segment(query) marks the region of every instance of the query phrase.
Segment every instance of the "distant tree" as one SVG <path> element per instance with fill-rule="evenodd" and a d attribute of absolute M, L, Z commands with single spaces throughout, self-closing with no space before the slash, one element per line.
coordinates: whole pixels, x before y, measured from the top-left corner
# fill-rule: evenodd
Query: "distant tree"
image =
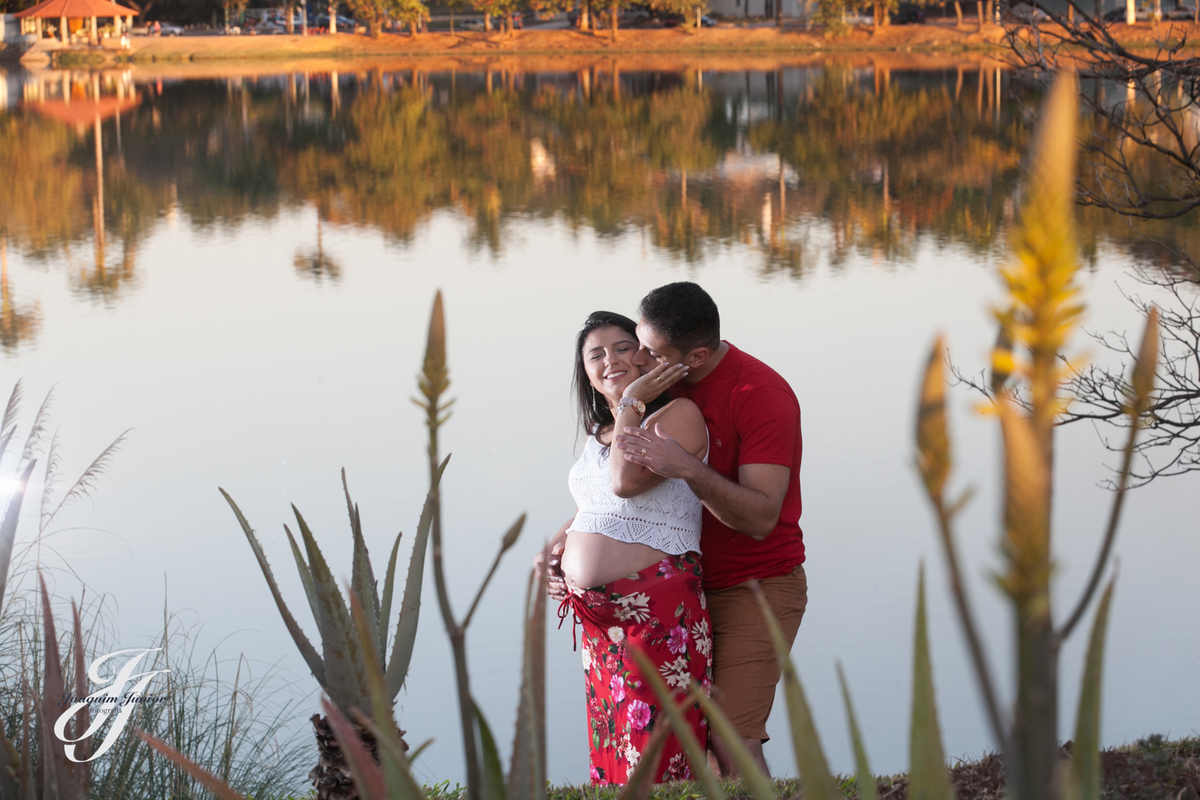
<path fill-rule="evenodd" d="M 410 29 L 410 34 L 415 37 L 418 33 L 420 24 L 423 20 L 430 20 L 429 10 L 422 0 L 372 0 L 379 3 L 385 7 L 385 13 L 403 24 L 408 25 Z M 375 33 L 371 35 L 379 35 Z"/>
<path fill-rule="evenodd" d="M 652 0 L 649 4 L 651 8 L 657 11 L 682 15 L 689 25 L 694 25 L 698 30 L 701 25 L 700 19 L 709 9 L 709 3 L 705 0 Z"/>
<path fill-rule="evenodd" d="M 468 0 L 443 0 L 443 5 L 450 11 L 450 33 L 454 34 L 455 15 L 456 11 L 460 11 L 468 5 Z"/>
<path fill-rule="evenodd" d="M 491 30 L 490 21 L 493 16 L 498 17 L 501 22 L 501 29 L 507 36 L 512 34 L 512 17 L 514 13 L 519 11 L 523 5 L 522 0 L 475 0 L 475 8 L 485 14 L 485 29 Z"/>
<path fill-rule="evenodd" d="M 630 0 L 599 0 L 598 5 L 608 13 L 611 37 L 615 41 L 617 37 L 620 13 L 622 9 L 627 8 L 630 4 Z M 598 28 L 593 20 L 593 28 Z"/>
<path fill-rule="evenodd" d="M 365 22 L 370 36 L 376 38 L 381 34 L 382 24 L 394 0 L 348 0 L 348 4 L 356 20 Z"/>
<path fill-rule="evenodd" d="M 872 11 L 873 27 L 876 29 L 890 25 L 890 13 L 898 9 L 899 4 L 898 0 L 871 0 L 866 7 Z"/>
<path fill-rule="evenodd" d="M 557 14 L 567 12 L 573 9 L 576 4 L 576 0 L 528 0 L 528 8 L 541 19 L 549 18 Z"/>
<path fill-rule="evenodd" d="M 224 10 L 225 25 L 228 26 L 232 23 L 240 26 L 244 21 L 245 11 L 249 0 L 222 0 L 222 6 Z"/>
<path fill-rule="evenodd" d="M 845 18 L 848 9 L 846 0 L 817 0 L 817 10 L 813 18 L 814 23 L 822 28 L 825 39 L 840 38 L 846 36 L 850 30 Z"/>

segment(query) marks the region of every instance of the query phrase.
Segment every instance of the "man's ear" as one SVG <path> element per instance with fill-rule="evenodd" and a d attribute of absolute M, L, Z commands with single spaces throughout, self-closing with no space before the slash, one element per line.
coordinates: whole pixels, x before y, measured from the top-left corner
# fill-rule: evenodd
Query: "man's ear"
<path fill-rule="evenodd" d="M 711 352 L 710 348 L 704 347 L 699 347 L 692 350 L 682 359 L 682 363 L 692 369 L 697 369 L 703 366 L 711 356 Z"/>

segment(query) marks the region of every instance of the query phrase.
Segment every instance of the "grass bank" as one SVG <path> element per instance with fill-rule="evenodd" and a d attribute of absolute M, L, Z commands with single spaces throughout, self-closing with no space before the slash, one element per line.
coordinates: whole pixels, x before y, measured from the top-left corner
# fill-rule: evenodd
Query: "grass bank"
<path fill-rule="evenodd" d="M 1102 751 L 1102 799 L 1109 800 L 1195 800 L 1200 796 L 1200 738 L 1172 740 L 1154 734 L 1133 744 Z M 978 760 L 961 762 L 950 769 L 958 800 L 1005 800 L 1003 764 L 997 756 L 990 754 Z M 582 786 L 551 786 L 547 800 L 617 800 L 618 787 Z M 691 800 L 704 796 L 700 784 L 684 782 L 655 786 L 650 800 Z M 907 775 L 877 777 L 878 800 L 908 800 Z M 428 788 L 428 800 L 464 800 L 464 788 L 442 784 Z M 797 779 L 775 780 L 775 790 L 781 800 L 800 800 L 803 796 Z M 737 781 L 724 785 L 731 800 L 750 800 L 752 794 Z M 848 799 L 858 797 L 854 777 L 839 777 L 839 787 Z M 1070 744 L 1063 747 L 1064 756 L 1070 752 Z"/>
<path fill-rule="evenodd" d="M 933 52 L 991 51 L 1003 46 L 1005 31 L 1001 26 L 956 25 L 951 21 L 936 21 L 922 25 L 885 27 L 877 31 L 856 27 L 844 38 L 827 40 L 819 30 L 808 31 L 801 27 L 723 27 L 704 29 L 622 29 L 614 40 L 607 31 L 545 30 L 518 31 L 509 36 L 483 32 L 435 32 L 418 35 L 388 33 L 375 38 L 360 34 L 323 35 L 135 37 L 127 53 L 108 52 L 108 57 L 137 63 L 272 59 L 287 60 L 403 56 L 486 57 L 505 55 L 532 55 L 555 56 L 578 54 L 604 55 L 689 53 L 695 55 L 854 52 Z M 1193 23 L 1173 23 L 1157 26 L 1144 23 L 1114 31 L 1124 45 L 1151 48 L 1161 39 L 1200 41 L 1200 28 Z"/>

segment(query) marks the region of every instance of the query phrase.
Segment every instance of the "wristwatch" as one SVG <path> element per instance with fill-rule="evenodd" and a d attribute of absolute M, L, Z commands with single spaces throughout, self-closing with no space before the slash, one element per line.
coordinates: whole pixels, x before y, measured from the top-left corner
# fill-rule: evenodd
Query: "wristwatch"
<path fill-rule="evenodd" d="M 626 407 L 633 407 L 637 412 L 640 417 L 644 417 L 646 412 L 646 407 L 643 401 L 634 398 L 624 397 L 618 402 L 617 414 Z"/>

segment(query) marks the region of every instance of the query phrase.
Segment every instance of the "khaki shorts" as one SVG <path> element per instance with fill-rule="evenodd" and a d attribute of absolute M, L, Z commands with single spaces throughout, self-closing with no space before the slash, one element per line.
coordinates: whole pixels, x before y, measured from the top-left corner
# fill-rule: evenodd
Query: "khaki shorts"
<path fill-rule="evenodd" d="M 768 741 L 766 722 L 770 714 L 781 673 L 776 654 L 758 601 L 746 582 L 730 588 L 707 591 L 707 607 L 713 628 L 714 699 L 731 721 L 736 731 L 744 738 Z M 807 604 L 807 582 L 803 565 L 798 565 L 791 573 L 758 581 L 761 586 L 790 646 L 794 641 Z"/>

